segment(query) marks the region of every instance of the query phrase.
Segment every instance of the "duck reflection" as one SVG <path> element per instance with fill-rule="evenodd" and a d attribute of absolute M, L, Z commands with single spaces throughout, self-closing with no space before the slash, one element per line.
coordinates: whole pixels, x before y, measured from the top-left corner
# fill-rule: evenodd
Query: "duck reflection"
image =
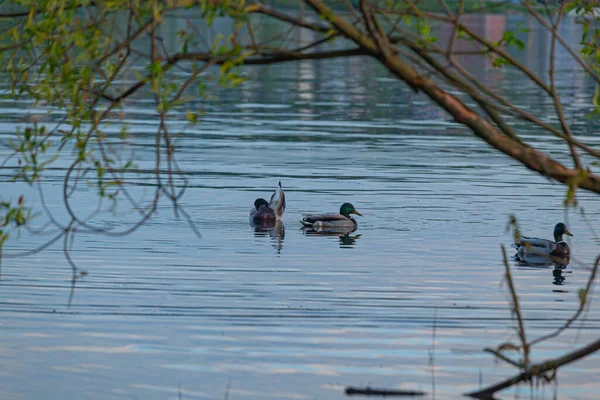
<path fill-rule="evenodd" d="M 535 267 L 542 268 L 553 267 L 557 268 L 562 269 L 566 268 L 570 261 L 570 257 L 564 257 L 541 255 L 535 255 L 518 253 L 514 257 L 515 265 L 521 267 Z"/>
<path fill-rule="evenodd" d="M 270 236 L 271 240 L 273 241 L 273 245 L 279 255 L 282 249 L 285 236 L 285 231 L 283 221 L 279 220 L 277 221 L 272 221 L 268 223 L 258 224 L 250 223 L 254 230 L 254 236 L 257 237 L 266 236 Z"/>
<path fill-rule="evenodd" d="M 356 243 L 356 241 L 360 238 L 361 234 L 353 235 L 346 234 L 342 236 L 339 236 L 339 241 L 340 247 L 350 246 L 354 246 Z"/>
<path fill-rule="evenodd" d="M 341 227 L 305 227 L 301 228 L 305 235 L 318 236 L 337 236 L 339 239 L 339 244 L 341 248 L 347 247 L 351 247 L 355 246 L 357 241 L 361 236 L 361 234 L 351 235 L 356 229 L 355 227 Z"/>
<path fill-rule="evenodd" d="M 563 285 L 566 279 L 564 275 L 565 270 L 570 261 L 570 257 L 568 256 L 563 257 L 548 255 L 544 255 L 524 254 L 519 252 L 512 258 L 515 262 L 515 266 L 521 267 L 540 268 L 546 268 L 553 267 L 553 285 Z"/>
<path fill-rule="evenodd" d="M 563 274 L 564 273 L 564 269 L 562 268 L 555 268 L 553 271 L 553 277 L 554 279 L 553 284 L 556 285 L 563 285 L 566 278 L 565 277 Z"/>

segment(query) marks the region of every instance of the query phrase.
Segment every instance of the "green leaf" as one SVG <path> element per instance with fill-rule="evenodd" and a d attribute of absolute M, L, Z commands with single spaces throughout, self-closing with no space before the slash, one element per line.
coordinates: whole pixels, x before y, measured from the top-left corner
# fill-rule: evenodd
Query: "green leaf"
<path fill-rule="evenodd" d="M 600 107 L 600 85 L 596 84 L 595 87 L 593 96 L 592 101 L 593 106 L 598 107 Z"/>
<path fill-rule="evenodd" d="M 585 304 L 587 296 L 587 291 L 584 289 L 580 289 L 578 292 L 578 297 L 581 305 Z"/>
<path fill-rule="evenodd" d="M 193 112 L 187 111 L 186 115 L 189 122 L 193 124 L 197 123 L 198 119 L 198 114 L 195 112 Z"/>
<path fill-rule="evenodd" d="M 493 63 L 493 67 L 498 68 L 500 68 L 505 65 L 509 65 L 511 64 L 510 61 L 505 58 L 498 56 L 494 59 Z"/>

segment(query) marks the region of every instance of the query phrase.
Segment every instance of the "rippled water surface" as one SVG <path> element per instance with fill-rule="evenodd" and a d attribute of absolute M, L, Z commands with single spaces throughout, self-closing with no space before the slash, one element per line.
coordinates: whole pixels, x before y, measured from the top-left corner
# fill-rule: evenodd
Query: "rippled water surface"
<path fill-rule="evenodd" d="M 35 255 L 3 259 L 0 298 L 0 398 L 15 399 L 187 399 L 216 398 L 247 399 L 341 399 L 348 385 L 422 390 L 438 398 L 458 398 L 463 393 L 510 376 L 516 369 L 495 361 L 481 349 L 517 340 L 508 304 L 500 244 L 510 245 L 511 234 L 505 231 L 510 213 L 516 215 L 525 233 L 550 238 L 554 224 L 564 220 L 575 235 L 570 242 L 574 257 L 562 286 L 555 285 L 551 268 L 515 268 L 513 273 L 531 339 L 559 327 L 578 307 L 578 291 L 589 277 L 585 267 L 599 251 L 590 226 L 599 226 L 598 196 L 580 192 L 579 199 L 586 214 L 563 210 L 564 188 L 534 174 L 490 148 L 429 103 L 365 58 L 326 62 L 304 62 L 248 70 L 249 80 L 239 91 L 223 91 L 207 108 L 201 125 L 187 128 L 184 114 L 171 116 L 171 131 L 180 131 L 178 160 L 190 183 L 182 204 L 203 234 L 199 239 L 165 201 L 154 219 L 132 235 L 117 238 L 80 233 L 72 244 L 74 261 L 89 274 L 77 284 L 72 305 L 68 307 L 71 273 L 60 242 Z M 594 356 L 560 371 L 558 387 L 541 385 L 534 394 L 542 398 L 597 398 L 599 358 Z M 598 143 L 593 120 L 585 119 L 593 89 L 592 82 L 573 75 L 565 57 L 559 72 L 561 88 L 567 95 L 566 112 L 577 133 L 593 144 Z M 303 213 L 336 210 L 348 200 L 363 214 L 357 231 L 346 237 L 305 235 L 297 222 Z M 558 355 L 597 338 L 600 321 L 599 307 L 593 307 L 573 330 L 533 348 L 534 362 Z M 552 116 L 552 107 L 516 74 L 482 66 L 476 73 L 518 103 Z M 248 213 L 255 198 L 269 196 L 280 179 L 287 194 L 283 231 L 257 232 L 248 224 Z M 137 154 L 140 167 L 152 167 L 153 134 L 158 122 L 150 116 L 148 103 L 140 101 L 127 107 L 125 122 L 140 144 Z M 49 207 L 66 222 L 61 195 L 65 165 L 60 162 L 47 173 L 43 185 Z M 24 105 L 3 100 L 0 142 L 5 146 L 20 122 Z M 569 156 L 562 144 L 531 130 L 523 135 L 550 153 Z M 2 170 L 2 197 L 13 198 L 23 191 L 33 200 L 36 191 L 11 183 L 12 170 Z M 7 256 L 41 243 L 49 237 L 26 236 L 8 244 Z M 82 212 L 95 209 L 94 189 L 78 194 L 77 207 Z M 154 179 L 150 172 L 139 194 L 151 193 Z M 504 396 L 530 396 L 530 387 L 520 387 Z M 532 58 L 532 68 L 545 68 L 539 57 Z M 564 34 L 578 35 L 572 25 Z M 10 153 L 3 145 L 0 156 Z"/>

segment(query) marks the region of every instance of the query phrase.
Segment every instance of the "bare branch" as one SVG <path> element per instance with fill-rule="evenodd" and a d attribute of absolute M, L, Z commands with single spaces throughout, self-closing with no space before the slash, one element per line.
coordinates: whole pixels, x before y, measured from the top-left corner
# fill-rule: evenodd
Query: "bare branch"
<path fill-rule="evenodd" d="M 596 277 L 600 261 L 600 256 L 595 261 L 595 262 L 585 288 L 581 293 L 580 301 L 579 306 L 574 315 L 565 322 L 565 324 L 552 333 L 542 336 L 530 342 L 529 345 L 530 347 L 535 345 L 541 342 L 552 338 L 557 336 L 565 330 L 569 328 L 580 316 L 588 302 L 587 303 L 588 296 L 591 292 L 591 289 Z"/>
<path fill-rule="evenodd" d="M 492 385 L 480 390 L 465 394 L 468 396 L 481 399 L 488 399 L 493 398 L 493 394 L 497 392 L 522 382 L 527 381 L 534 377 L 539 377 L 548 372 L 554 371 L 563 366 L 580 359 L 600 350 L 600 339 L 599 339 L 579 349 L 564 355 L 555 359 L 548 360 L 532 366 L 525 371 L 517 375 L 503 381 L 497 384 Z"/>
<path fill-rule="evenodd" d="M 484 348 L 484 352 L 487 352 L 493 354 L 496 358 L 500 359 L 513 366 L 519 368 L 523 367 L 522 366 L 521 364 L 509 358 L 501 352 L 497 350 L 489 348 Z"/>
<path fill-rule="evenodd" d="M 562 12 L 564 4 L 561 4 L 560 10 L 556 20 L 552 25 L 552 36 L 550 54 L 550 63 L 549 74 L 551 94 L 561 126 L 565 134 L 570 137 L 574 136 L 566 120 L 563 109 L 556 86 L 555 79 L 555 65 L 556 61 L 555 57 L 556 49 L 556 41 L 559 27 L 563 13 Z M 575 166 L 575 168 L 580 169 L 582 168 L 579 157 L 572 143 L 568 144 Z"/>
<path fill-rule="evenodd" d="M 505 268 L 505 279 L 507 283 L 512 301 L 512 311 L 516 318 L 518 326 L 517 329 L 517 333 L 521 342 L 521 346 L 523 353 L 524 360 L 523 361 L 523 367 L 528 369 L 529 363 L 529 352 L 530 346 L 527 341 L 526 337 L 526 333 L 521 312 L 519 300 L 512 278 L 511 272 L 505 247 L 502 244 L 503 261 Z"/>
<path fill-rule="evenodd" d="M 552 33 L 561 44 L 581 67 L 592 77 L 600 84 L 600 77 L 581 57 L 572 47 L 568 45 L 562 36 L 557 32 Z M 553 32 L 552 26 L 541 16 L 539 12 L 532 7 L 527 0 L 522 0 L 521 4 L 523 4 L 534 17 L 547 29 L 551 32 Z"/>
<path fill-rule="evenodd" d="M 464 4 L 464 0 L 459 0 L 457 7 L 457 10 L 454 17 L 455 21 L 450 37 L 450 40 L 447 49 L 447 57 L 451 57 L 454 48 L 460 23 L 460 19 L 463 9 Z"/>
<path fill-rule="evenodd" d="M 566 184 L 576 180 L 581 188 L 592 191 L 600 192 L 600 177 L 590 173 L 581 174 L 580 170 L 567 168 L 562 164 L 550 158 L 544 153 L 509 136 L 503 135 L 489 122 L 483 119 L 457 97 L 439 87 L 432 79 L 421 75 L 411 66 L 395 56 L 385 60 L 384 65 L 395 75 L 414 89 L 421 90 L 440 106 L 450 113 L 456 121 L 469 127 L 474 134 L 498 150 L 508 155 L 532 170 Z M 333 26 L 367 52 L 376 57 L 382 57 L 373 41 L 335 13 L 320 0 L 305 0 L 305 2 L 315 9 L 320 15 L 325 15 Z"/>
<path fill-rule="evenodd" d="M 271 55 L 266 55 L 254 57 L 248 57 L 243 60 L 243 65 L 263 65 L 286 62 L 308 60 L 317 60 L 358 56 L 363 56 L 368 54 L 365 50 L 358 48 L 353 49 L 335 50 L 329 51 L 306 53 L 299 53 L 291 51 L 285 51 Z M 171 63 L 175 63 L 183 60 L 211 62 L 220 65 L 227 61 L 227 57 L 216 57 L 209 53 L 193 53 L 181 54 L 176 54 L 167 62 Z"/>
<path fill-rule="evenodd" d="M 301 18 L 296 18 L 271 8 L 259 3 L 257 3 L 247 7 L 244 11 L 248 13 L 258 13 L 266 15 L 272 17 L 281 21 L 290 23 L 292 26 L 296 26 L 312 30 L 318 32 L 323 33 L 328 32 L 329 28 L 328 26 L 319 24 L 311 23 Z"/>
<path fill-rule="evenodd" d="M 32 14 L 39 14 L 48 10 L 44 9 L 36 9 L 34 10 L 30 10 L 18 12 L 8 13 L 0 13 L 0 19 L 12 19 L 22 17 L 26 17 Z M 90 4 L 86 5 L 79 4 L 77 5 L 65 6 L 64 9 L 67 10 L 71 10 L 86 7 L 96 7 L 96 1 L 90 1 Z"/>

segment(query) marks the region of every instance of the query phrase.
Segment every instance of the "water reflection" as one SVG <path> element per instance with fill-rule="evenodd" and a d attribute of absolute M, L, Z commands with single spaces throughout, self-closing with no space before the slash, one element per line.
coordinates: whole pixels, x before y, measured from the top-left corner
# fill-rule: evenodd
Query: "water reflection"
<path fill-rule="evenodd" d="M 251 223 L 251 225 L 254 229 L 254 236 L 259 237 L 270 236 L 271 240 L 273 241 L 273 245 L 279 255 L 283 247 L 285 235 L 284 222 L 279 220 L 275 222 L 261 224 L 257 224 Z"/>
<path fill-rule="evenodd" d="M 355 244 L 359 237 L 360 239 L 361 234 L 355 235 L 350 236 L 349 234 L 345 234 L 347 235 L 339 236 L 340 242 L 340 247 L 349 246 L 354 246 Z"/>
<path fill-rule="evenodd" d="M 545 268 L 553 267 L 552 275 L 553 277 L 553 285 L 563 285 L 566 279 L 564 275 L 566 267 L 567 267 L 570 261 L 570 257 L 547 256 L 543 255 L 536 255 L 517 253 L 513 258 L 516 267 Z"/>
<path fill-rule="evenodd" d="M 570 261 L 570 257 L 566 257 L 550 256 L 542 255 L 517 253 L 514 257 L 515 265 L 521 267 L 530 267 L 545 268 L 553 266 L 559 269 L 564 269 L 568 265 Z"/>
<path fill-rule="evenodd" d="M 339 242 L 340 248 L 350 248 L 355 246 L 357 241 L 361 236 L 361 234 L 349 235 L 357 229 L 354 227 L 302 227 L 301 229 L 305 235 L 320 236 L 336 236 L 339 238 Z"/>
<path fill-rule="evenodd" d="M 555 267 L 553 271 L 553 277 L 554 279 L 553 284 L 556 285 L 563 285 L 566 278 L 563 274 L 565 273 L 564 268 L 561 268 Z"/>

